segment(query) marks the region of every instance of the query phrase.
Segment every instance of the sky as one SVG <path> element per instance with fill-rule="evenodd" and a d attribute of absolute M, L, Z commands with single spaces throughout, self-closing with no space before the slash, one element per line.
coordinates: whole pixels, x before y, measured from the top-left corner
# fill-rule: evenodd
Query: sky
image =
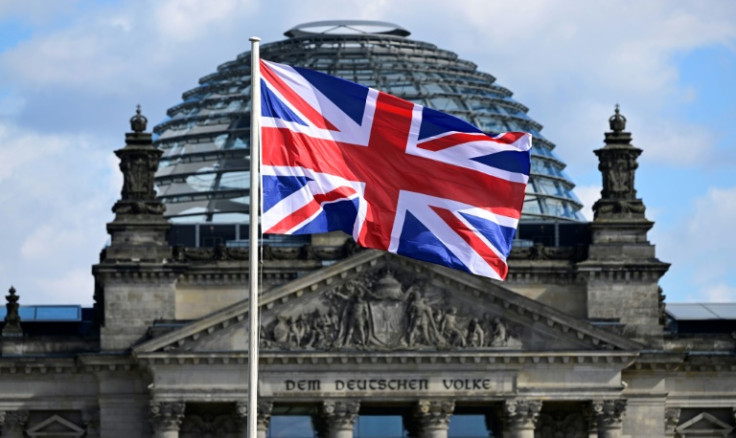
<path fill-rule="evenodd" d="M 600 196 L 601 178 L 593 150 L 601 147 L 615 103 L 620 105 L 636 146 L 642 149 L 635 187 L 647 207 L 647 217 L 657 223 L 648 235 L 660 260 L 673 264 L 660 283 L 669 302 L 736 302 L 736 236 L 733 225 L 736 218 L 736 136 L 736 2 L 729 0 L 605 0 L 452 0 L 316 0 L 0 0 L 0 292 L 15 286 L 23 304 L 92 304 L 93 284 L 91 269 L 108 240 L 105 224 L 113 219 L 111 208 L 120 193 L 122 180 L 113 151 L 124 146 L 124 135 L 138 103 L 152 125 L 165 119 L 166 109 L 180 102 L 182 93 L 196 86 L 198 79 L 249 49 L 248 37 L 258 35 L 265 43 L 283 39 L 283 32 L 303 22 L 340 19 L 380 20 L 396 23 L 412 32 L 411 37 L 455 52 L 497 78 L 497 83 L 514 91 L 514 98 L 530 108 L 529 115 L 544 126 L 542 133 L 554 143 L 590 219 L 592 203 Z"/>

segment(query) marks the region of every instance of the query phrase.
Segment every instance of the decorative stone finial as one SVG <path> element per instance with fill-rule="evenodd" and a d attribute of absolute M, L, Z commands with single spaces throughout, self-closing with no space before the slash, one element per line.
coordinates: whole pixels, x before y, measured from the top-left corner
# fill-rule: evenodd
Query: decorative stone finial
<path fill-rule="evenodd" d="M 2 336 L 22 336 L 22 329 L 20 324 L 19 307 L 18 301 L 19 297 L 16 293 L 15 288 L 11 286 L 9 290 L 9 295 L 6 295 L 6 306 L 7 312 L 4 320 L 5 324 L 2 331 Z"/>
<path fill-rule="evenodd" d="M 619 108 L 619 104 L 615 104 L 615 114 L 609 118 L 609 122 L 610 128 L 614 133 L 619 133 L 624 131 L 626 127 L 626 118 L 620 114 Z"/>
<path fill-rule="evenodd" d="M 133 132 L 140 133 L 145 131 L 147 126 L 147 118 L 141 114 L 141 108 L 138 104 L 136 110 L 136 115 L 130 119 L 131 129 Z"/>

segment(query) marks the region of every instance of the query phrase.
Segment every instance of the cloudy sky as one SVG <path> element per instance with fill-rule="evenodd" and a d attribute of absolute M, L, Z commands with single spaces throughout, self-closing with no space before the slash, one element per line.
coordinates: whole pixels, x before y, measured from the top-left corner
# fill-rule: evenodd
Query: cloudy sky
<path fill-rule="evenodd" d="M 473 0 L 319 0 L 0 0 L 0 293 L 15 285 L 24 304 L 92 303 L 93 283 L 90 268 L 108 239 L 104 224 L 112 219 L 110 208 L 119 195 L 121 180 L 112 151 L 122 146 L 129 119 L 139 102 L 153 124 L 164 119 L 166 109 L 181 101 L 181 93 L 196 86 L 198 79 L 248 49 L 248 36 L 257 35 L 267 42 L 283 39 L 282 32 L 302 22 L 330 19 L 369 19 L 395 22 L 411 31 L 414 39 L 431 42 L 474 62 L 515 93 L 515 98 L 531 108 L 529 115 L 544 125 L 545 136 L 554 142 L 590 218 L 590 207 L 600 193 L 600 176 L 592 150 L 602 146 L 602 138 L 615 103 L 620 103 L 636 145 L 644 150 L 635 186 L 647 206 L 647 216 L 657 224 L 649 234 L 660 259 L 673 265 L 661 283 L 669 301 L 736 301 L 736 235 L 733 224 L 736 217 L 736 153 L 734 131 L 736 117 L 736 1 L 701 1 Z"/>

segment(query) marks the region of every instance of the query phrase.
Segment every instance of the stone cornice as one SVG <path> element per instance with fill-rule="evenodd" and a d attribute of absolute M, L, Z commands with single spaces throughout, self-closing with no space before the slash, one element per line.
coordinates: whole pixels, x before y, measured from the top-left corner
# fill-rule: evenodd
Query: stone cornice
<path fill-rule="evenodd" d="M 405 365 L 410 368 L 419 365 L 431 366 L 466 365 L 475 368 L 480 365 L 502 368 L 517 369 L 522 366 L 545 365 L 596 365 L 625 369 L 635 362 L 638 355 L 636 351 L 548 352 L 494 352 L 469 351 L 452 353 L 432 352 L 421 353 L 413 352 L 385 353 L 340 353 L 318 352 L 303 353 L 283 352 L 276 353 L 268 352 L 260 352 L 259 363 L 264 366 L 295 365 L 326 365 L 333 368 L 342 365 L 390 365 L 394 367 Z M 192 353 L 163 352 L 147 353 L 140 353 L 136 355 L 137 362 L 148 365 L 213 365 L 246 364 L 248 360 L 247 352 Z"/>
<path fill-rule="evenodd" d="M 736 372 L 736 352 L 643 352 L 639 358 L 628 367 L 627 371 L 631 372 L 640 371 L 690 372 Z"/>

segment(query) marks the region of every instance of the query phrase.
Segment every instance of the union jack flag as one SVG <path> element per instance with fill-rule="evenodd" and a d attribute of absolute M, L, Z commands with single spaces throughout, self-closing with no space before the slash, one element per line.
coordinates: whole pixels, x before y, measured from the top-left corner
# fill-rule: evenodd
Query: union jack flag
<path fill-rule="evenodd" d="M 497 279 L 505 279 L 508 269 L 506 261 L 521 213 L 530 164 L 531 134 L 517 132 L 489 135 L 460 119 L 373 89 L 315 71 L 261 60 L 263 213 L 261 220 L 264 233 L 287 234 L 307 234 L 341 230 L 351 235 L 360 246 L 388 251 Z"/>

